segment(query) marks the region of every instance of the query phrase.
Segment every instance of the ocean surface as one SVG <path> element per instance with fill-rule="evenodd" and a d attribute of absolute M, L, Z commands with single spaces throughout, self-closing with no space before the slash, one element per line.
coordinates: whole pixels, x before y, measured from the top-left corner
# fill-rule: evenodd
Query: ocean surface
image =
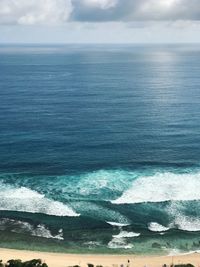
<path fill-rule="evenodd" d="M 27 249 L 36 249 L 66 252 L 105 253 L 162 253 L 166 254 L 200 250 L 200 45 L 140 45 L 35 45 L 19 46 L 0 45 L 0 246 Z"/>

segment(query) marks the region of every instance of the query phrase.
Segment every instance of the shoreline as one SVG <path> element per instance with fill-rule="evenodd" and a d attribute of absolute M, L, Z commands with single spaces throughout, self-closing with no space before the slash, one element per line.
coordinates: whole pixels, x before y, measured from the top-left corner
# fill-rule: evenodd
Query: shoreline
<path fill-rule="evenodd" d="M 118 267 L 123 264 L 124 267 L 140 267 L 148 266 L 149 267 L 161 267 L 165 264 L 169 265 L 173 263 L 176 264 L 185 263 L 190 263 L 196 266 L 200 266 L 200 253 L 196 252 L 189 254 L 185 254 L 169 256 L 152 256 L 144 255 L 144 256 L 129 254 L 116 255 L 100 254 L 75 254 L 47 252 L 20 250 L 12 249 L 0 248 L 0 260 L 6 261 L 12 259 L 20 259 L 23 261 L 34 259 L 40 259 L 47 263 L 48 267 L 64 267 L 78 265 L 82 267 L 86 267 L 88 262 L 95 265 L 101 265 L 104 267 Z M 128 259 L 131 262 L 128 266 Z"/>

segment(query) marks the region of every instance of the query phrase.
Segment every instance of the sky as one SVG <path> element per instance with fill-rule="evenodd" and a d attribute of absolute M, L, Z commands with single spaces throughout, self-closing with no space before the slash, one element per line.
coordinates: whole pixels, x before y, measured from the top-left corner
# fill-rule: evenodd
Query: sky
<path fill-rule="evenodd" d="M 200 43 L 200 0 L 0 0 L 0 43 Z"/>

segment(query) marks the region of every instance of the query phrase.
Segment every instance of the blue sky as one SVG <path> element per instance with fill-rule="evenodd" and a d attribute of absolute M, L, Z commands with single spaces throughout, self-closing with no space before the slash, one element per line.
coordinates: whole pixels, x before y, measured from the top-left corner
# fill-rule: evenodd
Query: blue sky
<path fill-rule="evenodd" d="M 200 0 L 0 0 L 0 42 L 3 43 L 147 43 L 200 42 Z"/>

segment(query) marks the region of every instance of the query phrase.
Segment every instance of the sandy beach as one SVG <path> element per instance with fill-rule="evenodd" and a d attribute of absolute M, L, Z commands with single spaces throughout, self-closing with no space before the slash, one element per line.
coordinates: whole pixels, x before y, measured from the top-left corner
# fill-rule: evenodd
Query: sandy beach
<path fill-rule="evenodd" d="M 198 267 L 200 264 L 200 254 L 196 253 L 184 255 L 168 256 L 146 256 L 124 255 L 101 255 L 79 254 L 67 254 L 42 252 L 8 249 L 0 248 L 0 258 L 5 262 L 10 259 L 20 259 L 24 261 L 29 260 L 35 258 L 39 258 L 48 264 L 49 267 L 65 267 L 75 265 L 79 265 L 84 267 L 87 266 L 87 263 L 91 263 L 95 265 L 102 265 L 106 267 L 117 267 L 122 264 L 126 267 L 128 263 L 128 259 L 130 262 L 130 267 L 145 267 L 143 266 L 152 267 L 157 267 L 162 266 L 165 262 L 165 264 L 169 265 L 173 262 L 174 264 L 183 263 L 191 263 Z"/>

